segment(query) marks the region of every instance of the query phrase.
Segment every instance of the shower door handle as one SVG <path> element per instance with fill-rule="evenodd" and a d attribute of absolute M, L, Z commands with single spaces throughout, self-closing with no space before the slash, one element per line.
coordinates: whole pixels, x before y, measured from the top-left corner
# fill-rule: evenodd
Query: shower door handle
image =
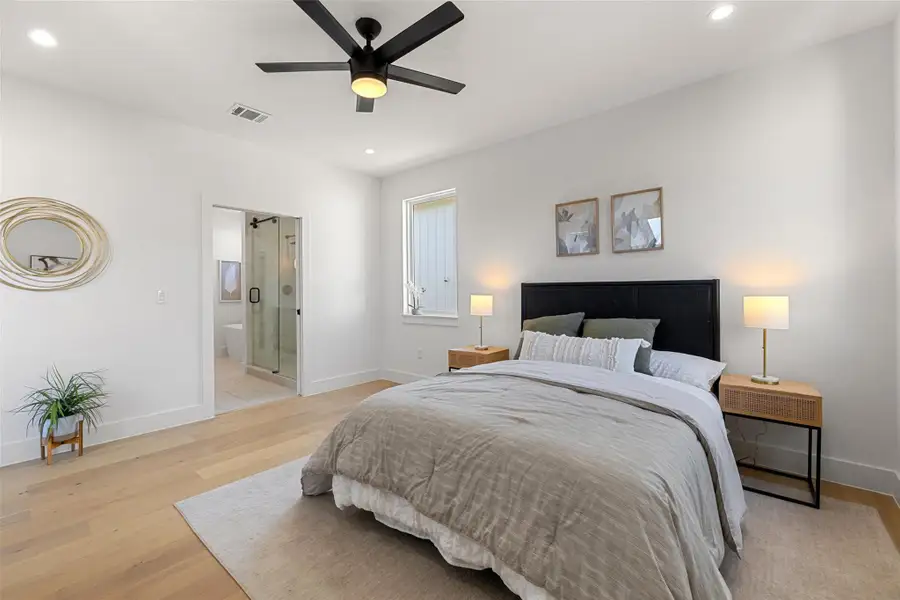
<path fill-rule="evenodd" d="M 256 287 L 251 287 L 248 291 L 249 297 L 249 301 L 252 305 L 260 302 L 260 288 Z M 255 293 L 255 300 L 254 297 L 254 291 Z"/>

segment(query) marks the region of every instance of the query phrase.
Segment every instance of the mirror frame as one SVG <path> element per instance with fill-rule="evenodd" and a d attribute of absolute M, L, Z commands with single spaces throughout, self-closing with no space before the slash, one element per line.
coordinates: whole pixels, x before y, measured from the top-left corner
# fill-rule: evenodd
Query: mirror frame
<path fill-rule="evenodd" d="M 87 213 L 72 205 L 55 199 L 39 197 L 21 197 L 0 203 L 0 282 L 12 288 L 29 291 L 52 291 L 69 289 L 86 284 L 102 274 L 110 262 L 111 254 L 107 235 L 100 223 Z M 17 227 L 27 221 L 48 220 L 61 224 L 75 233 L 81 245 L 82 253 L 75 263 L 57 271 L 49 272 L 36 271 L 21 265 L 12 257 L 7 245 L 8 236 Z"/>

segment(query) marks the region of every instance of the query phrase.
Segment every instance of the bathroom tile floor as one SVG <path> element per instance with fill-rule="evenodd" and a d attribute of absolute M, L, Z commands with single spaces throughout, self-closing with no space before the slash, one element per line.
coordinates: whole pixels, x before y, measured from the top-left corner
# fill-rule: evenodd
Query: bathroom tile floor
<path fill-rule="evenodd" d="M 296 396 L 295 391 L 277 384 L 246 374 L 242 364 L 227 357 L 216 357 L 216 388 L 215 405 L 217 414 L 224 413 L 294 396 Z"/>

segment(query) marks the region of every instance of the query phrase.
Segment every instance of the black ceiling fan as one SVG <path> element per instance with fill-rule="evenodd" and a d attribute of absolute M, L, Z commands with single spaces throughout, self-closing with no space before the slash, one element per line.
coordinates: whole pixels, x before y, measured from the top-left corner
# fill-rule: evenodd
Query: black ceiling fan
<path fill-rule="evenodd" d="M 258 67 L 266 73 L 333 71 L 351 71 L 351 87 L 357 95 L 356 112 L 373 112 L 375 99 L 385 95 L 388 79 L 457 95 L 464 88 L 464 84 L 426 73 L 401 67 L 393 63 L 404 56 L 461 21 L 465 15 L 451 2 L 446 2 L 375 50 L 370 43 L 381 33 L 382 25 L 374 19 L 366 17 L 356 20 L 356 29 L 366 41 L 365 47 L 361 47 L 319 0 L 293 0 L 326 33 L 334 40 L 349 57 L 348 62 L 291 62 L 257 63 Z"/>

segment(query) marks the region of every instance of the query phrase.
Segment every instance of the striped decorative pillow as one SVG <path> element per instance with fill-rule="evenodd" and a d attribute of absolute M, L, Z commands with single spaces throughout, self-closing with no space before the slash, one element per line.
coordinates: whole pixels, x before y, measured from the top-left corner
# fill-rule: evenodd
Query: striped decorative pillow
<path fill-rule="evenodd" d="M 592 366 L 619 372 L 633 373 L 636 354 L 639 348 L 650 346 L 644 339 L 608 338 L 604 339 L 573 337 L 562 335 L 553 335 L 530 331 L 522 331 L 523 337 L 520 360 L 530 360 L 560 362 Z"/>

